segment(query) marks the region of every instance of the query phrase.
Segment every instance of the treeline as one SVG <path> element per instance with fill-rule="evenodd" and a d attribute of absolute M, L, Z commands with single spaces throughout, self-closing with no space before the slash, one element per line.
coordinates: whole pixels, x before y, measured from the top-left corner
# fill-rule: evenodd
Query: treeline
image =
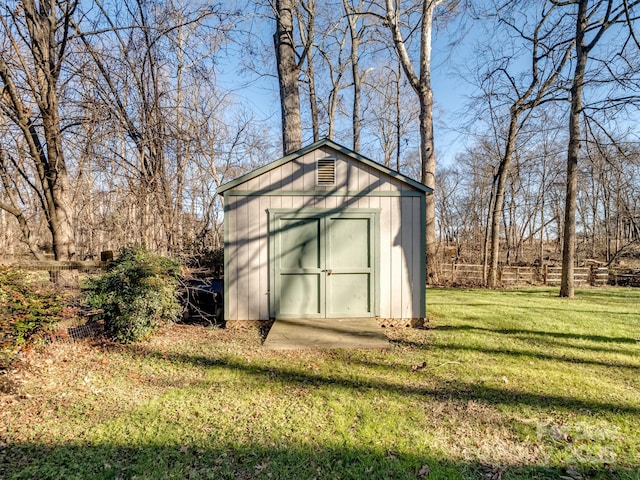
<path fill-rule="evenodd" d="M 520 145 L 506 179 L 503 208 L 501 212 L 500 262 L 507 265 L 544 264 L 560 265 L 562 258 L 562 246 L 566 184 L 566 143 L 560 123 L 551 116 L 544 116 L 544 122 L 521 135 L 527 139 Z M 580 157 L 581 167 L 578 174 L 576 260 L 577 266 L 590 263 L 615 264 L 622 257 L 640 259 L 640 150 L 634 142 L 612 142 L 587 135 Z M 455 165 L 440 168 L 438 177 L 440 192 L 437 201 L 441 258 L 446 262 L 454 261 L 481 264 L 490 260 L 491 216 L 496 194 L 496 167 L 500 161 L 499 143 L 483 139 L 458 156 Z"/>
<path fill-rule="evenodd" d="M 638 242 L 638 112 L 640 84 L 639 35 L 636 31 L 640 1 L 612 0 L 469 2 L 462 0 L 275 0 L 209 3 L 180 0 L 98 0 L 11 0 L 0 6 L 0 254 L 49 254 L 60 260 L 82 260 L 125 245 L 139 244 L 161 253 L 181 256 L 221 248 L 222 204 L 215 191 L 220 184 L 313 140 L 326 136 L 436 188 L 427 205 L 428 281 L 437 282 L 439 261 L 450 249 L 488 266 L 486 283 L 493 286 L 498 264 L 523 261 L 525 249 L 537 251 L 534 260 L 545 262 L 544 246 L 556 241 L 563 265 L 562 295 L 572 296 L 572 269 L 583 257 L 595 257 L 610 263 Z M 433 125 L 434 99 L 431 85 L 433 31 L 459 73 L 450 81 L 465 82 L 474 95 L 458 121 L 466 151 L 437 170 Z M 474 44 L 472 55 L 457 47 Z"/>
<path fill-rule="evenodd" d="M 72 0 L 9 1 L 2 7 L 2 47 L 0 59 L 0 81 L 3 88 L 0 161 L 1 250 L 6 254 L 27 250 L 37 258 L 48 251 L 60 260 L 85 259 L 107 249 L 117 250 L 121 245 L 140 244 L 159 252 L 175 254 L 184 251 L 219 246 L 220 206 L 215 194 L 217 186 L 241 173 L 254 158 L 271 156 L 269 137 L 253 119 L 216 84 L 216 58 L 230 41 L 230 31 L 235 27 L 233 14 L 208 5 L 189 2 L 148 2 L 141 0 L 84 3 Z"/>
<path fill-rule="evenodd" d="M 159 252 L 175 255 L 221 248 L 222 204 L 216 193 L 217 186 L 282 155 L 277 115 L 256 113 L 250 104 L 263 101 L 277 112 L 279 102 L 277 81 L 267 85 L 267 98 L 244 98 L 243 88 L 262 77 L 273 78 L 277 69 L 273 43 L 278 7 L 270 2 L 223 3 L 136 0 L 81 2 L 75 0 L 9 1 L 0 7 L 0 121 L 0 254 L 29 254 L 41 259 L 47 252 L 60 260 L 86 259 L 127 244 L 140 244 Z M 295 64 L 296 74 L 303 85 L 303 111 L 313 111 L 313 123 L 304 131 L 307 142 L 322 136 L 350 136 L 344 126 L 349 73 L 357 70 L 344 44 L 354 35 L 367 49 L 367 63 L 379 65 L 381 74 L 371 74 L 362 90 L 362 118 L 358 121 L 369 145 L 362 152 L 390 165 L 403 168 L 406 156 L 400 146 L 415 144 L 416 132 L 410 132 L 418 111 L 406 97 L 408 86 L 398 77 L 397 66 L 390 58 L 390 42 L 374 40 L 381 20 L 356 13 L 348 2 L 315 6 L 314 1 L 295 4 Z M 297 50 L 305 23 L 312 38 L 304 55 Z M 397 75 L 393 82 L 387 81 L 387 69 Z M 391 110 L 391 97 L 402 103 Z M 355 76 L 364 80 L 368 69 Z"/>

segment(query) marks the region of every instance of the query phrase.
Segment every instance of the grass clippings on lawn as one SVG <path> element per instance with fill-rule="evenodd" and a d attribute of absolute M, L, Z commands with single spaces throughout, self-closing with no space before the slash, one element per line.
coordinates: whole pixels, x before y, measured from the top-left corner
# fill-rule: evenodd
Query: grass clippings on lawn
<path fill-rule="evenodd" d="M 505 291 L 432 289 L 428 291 L 429 329 L 386 329 L 393 346 L 388 350 L 275 351 L 262 349 L 258 330 L 225 330 L 176 325 L 143 343 L 128 347 L 111 343 L 57 342 L 34 352 L 10 377 L 15 392 L 0 394 L 0 478 L 88 478 L 335 479 L 422 478 L 445 479 L 640 479 L 640 289 L 579 290 L 576 300 L 559 299 L 553 289 Z"/>

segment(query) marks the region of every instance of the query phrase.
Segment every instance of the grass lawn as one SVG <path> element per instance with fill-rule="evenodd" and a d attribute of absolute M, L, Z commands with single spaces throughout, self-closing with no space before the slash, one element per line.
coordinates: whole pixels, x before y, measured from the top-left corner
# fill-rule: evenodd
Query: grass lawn
<path fill-rule="evenodd" d="M 388 478 L 471 479 L 640 479 L 640 290 L 618 288 L 579 290 L 574 300 L 557 298 L 557 288 L 507 291 L 430 289 L 428 293 L 429 329 L 387 329 L 393 347 L 386 351 L 263 351 L 258 330 L 232 331 L 177 325 L 136 346 L 58 342 L 37 350 L 8 378 L 15 386 L 13 393 L 0 393 L 0 478 L 39 479 L 209 478 L 214 479 L 384 479 Z"/>

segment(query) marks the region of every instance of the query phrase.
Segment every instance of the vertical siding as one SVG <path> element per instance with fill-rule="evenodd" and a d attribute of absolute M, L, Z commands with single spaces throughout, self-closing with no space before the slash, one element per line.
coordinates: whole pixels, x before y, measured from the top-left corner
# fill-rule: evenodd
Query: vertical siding
<path fill-rule="evenodd" d="M 246 277 L 248 281 L 247 303 L 246 318 L 259 318 L 259 313 L 260 265 L 260 228 L 264 222 L 259 208 L 261 198 L 267 198 L 269 197 L 252 196 L 247 198 L 247 215 L 246 242 L 245 248 L 247 253 L 247 272 Z"/>
<path fill-rule="evenodd" d="M 403 254 L 401 232 L 401 203 L 399 197 L 389 197 L 390 203 L 389 209 L 390 215 L 390 223 L 389 236 L 391 255 L 390 261 L 391 263 L 390 287 L 391 301 L 391 318 L 402 318 L 402 307 L 403 291 L 405 287 L 403 280 Z"/>
<path fill-rule="evenodd" d="M 381 317 L 386 318 L 405 319 L 416 318 L 420 316 L 420 298 L 422 290 L 420 270 L 422 264 L 420 256 L 420 197 L 371 197 L 370 208 L 382 207 L 381 220 L 381 238 L 380 253 L 381 257 L 380 288 L 381 292 L 380 313 Z"/>
<path fill-rule="evenodd" d="M 380 315 L 384 318 L 393 318 L 394 288 L 397 284 L 394 280 L 393 273 L 393 244 L 394 236 L 392 219 L 393 215 L 392 210 L 394 198 L 390 197 L 380 197 L 381 218 L 380 235 L 381 239 L 380 252 L 381 257 L 380 262 L 381 266 L 380 279 Z M 379 189 L 382 191 L 390 191 L 390 184 L 385 182 L 380 185 Z"/>
<path fill-rule="evenodd" d="M 346 179 L 338 179 L 345 182 L 346 190 L 351 191 L 359 191 L 359 170 L 357 166 L 354 162 L 347 162 L 347 168 Z"/>
<path fill-rule="evenodd" d="M 247 201 L 247 197 L 242 197 L 237 200 L 234 211 L 235 217 L 235 229 L 230 232 L 231 242 L 235 250 L 232 254 L 234 265 L 235 276 L 231 280 L 231 285 L 235 284 L 234 295 L 232 292 L 232 307 L 235 312 L 235 319 L 241 318 L 245 318 L 247 314 L 247 305 L 249 286 L 249 280 L 247 275 L 249 254 L 246 244 L 246 237 L 248 233 Z M 231 319 L 234 319 L 232 314 Z"/>
<path fill-rule="evenodd" d="M 267 210 L 272 200 L 278 197 L 259 196 L 258 199 L 258 210 L 260 227 L 259 228 L 259 241 L 256 247 L 258 249 L 257 254 L 259 261 L 258 275 L 259 279 L 258 302 L 258 311 L 253 314 L 262 320 L 268 320 L 269 316 L 269 301 L 268 292 L 269 288 L 268 281 L 268 269 L 269 265 L 268 260 L 269 251 L 268 246 L 268 221 Z M 262 188 L 269 188 L 269 177 L 266 175 L 261 177 L 264 185 L 261 183 Z"/>
<path fill-rule="evenodd" d="M 359 190 L 363 190 L 368 188 L 376 183 L 376 179 L 372 176 L 370 171 L 370 167 L 364 165 L 360 165 L 359 174 Z"/>
<path fill-rule="evenodd" d="M 269 228 L 267 223 L 265 234 L 265 246 L 266 264 L 264 268 L 266 270 L 264 274 L 266 283 L 264 299 L 266 311 L 264 313 L 264 317 L 260 317 L 268 320 L 270 317 L 270 311 L 269 280 L 271 273 L 269 261 Z M 267 197 L 264 197 L 265 202 L 261 205 L 263 214 L 268 221 L 267 209 L 274 208 L 285 208 L 284 201 L 285 197 L 290 199 L 292 197 L 274 196 Z"/>
<path fill-rule="evenodd" d="M 260 177 L 259 177 L 251 179 L 247 182 L 243 188 L 245 188 L 248 190 L 259 190 L 260 188 Z"/>
<path fill-rule="evenodd" d="M 270 197 L 253 196 L 249 197 L 229 197 L 228 222 L 228 266 L 227 279 L 229 287 L 225 301 L 228 305 L 226 320 L 243 320 L 268 319 L 268 244 L 267 236 L 268 232 L 266 210 L 270 200 L 279 200 L 279 197 Z"/>
<path fill-rule="evenodd" d="M 348 177 L 348 162 L 346 162 L 342 156 L 338 156 L 336 164 L 336 189 L 346 190 L 346 184 Z"/>
<path fill-rule="evenodd" d="M 268 174 L 270 178 L 270 185 L 273 190 L 281 190 L 283 187 L 283 177 L 284 167 L 271 170 Z"/>
<path fill-rule="evenodd" d="M 230 311 L 231 295 L 235 288 L 230 284 L 230 280 L 232 277 L 232 252 L 233 246 L 230 240 L 230 232 L 236 228 L 232 226 L 232 218 L 233 214 L 232 210 L 234 202 L 231 197 L 227 195 L 222 198 L 224 212 L 223 227 L 223 237 L 224 279 L 224 319 L 228 319 L 231 318 Z"/>
<path fill-rule="evenodd" d="M 284 190 L 303 190 L 303 178 L 302 180 L 303 171 L 302 167 L 299 161 L 292 161 L 285 164 L 281 167 L 283 169 L 282 180 Z"/>
<path fill-rule="evenodd" d="M 426 253 L 421 254 L 422 238 L 423 232 L 421 225 L 425 220 L 422 216 L 422 197 L 412 197 L 413 213 L 413 217 L 411 222 L 413 226 L 413 256 L 414 260 L 413 267 L 413 275 L 415 288 L 415 292 L 413 296 L 413 313 L 412 318 L 423 318 L 425 315 L 422 306 L 425 301 L 426 292 L 423 278 L 424 272 Z"/>
<path fill-rule="evenodd" d="M 301 164 L 303 175 L 302 190 L 315 190 L 315 172 L 314 168 L 315 164 L 313 161 L 315 152 L 312 152 L 300 158 L 302 160 Z"/>
<path fill-rule="evenodd" d="M 401 267 L 402 271 L 402 318 L 412 318 L 413 314 L 413 300 L 415 281 L 413 274 L 414 270 L 413 265 L 415 261 L 413 254 L 413 238 L 413 214 L 412 210 L 413 202 L 413 197 L 400 197 L 401 209 L 401 241 L 403 260 Z"/>
<path fill-rule="evenodd" d="M 228 260 L 226 266 L 225 277 L 227 285 L 227 289 L 225 299 L 225 318 L 228 320 L 237 318 L 237 294 L 238 290 L 237 285 L 237 259 L 238 251 L 235 238 L 237 230 L 237 216 L 238 198 L 230 197 L 225 197 L 226 214 L 225 233 L 226 244 L 225 247 L 225 255 Z"/>

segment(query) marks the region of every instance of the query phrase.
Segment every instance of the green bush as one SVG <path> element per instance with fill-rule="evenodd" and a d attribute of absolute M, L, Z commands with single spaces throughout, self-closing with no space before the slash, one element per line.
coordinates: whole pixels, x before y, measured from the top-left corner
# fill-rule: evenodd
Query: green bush
<path fill-rule="evenodd" d="M 130 248 L 121 249 L 118 257 L 100 278 L 90 281 L 87 300 L 91 307 L 101 310 L 100 316 L 104 319 L 106 333 L 114 340 L 125 343 L 135 342 L 149 335 L 162 324 L 176 320 L 181 311 L 177 293 L 180 276 L 180 266 L 176 261 L 153 254 L 142 248 Z"/>
<path fill-rule="evenodd" d="M 48 289 L 30 281 L 29 274 L 15 269 L 0 267 L 0 371 L 7 368 L 13 359 L 30 340 L 42 332 L 50 331 L 60 319 L 58 315 L 63 307 L 61 299 Z"/>

